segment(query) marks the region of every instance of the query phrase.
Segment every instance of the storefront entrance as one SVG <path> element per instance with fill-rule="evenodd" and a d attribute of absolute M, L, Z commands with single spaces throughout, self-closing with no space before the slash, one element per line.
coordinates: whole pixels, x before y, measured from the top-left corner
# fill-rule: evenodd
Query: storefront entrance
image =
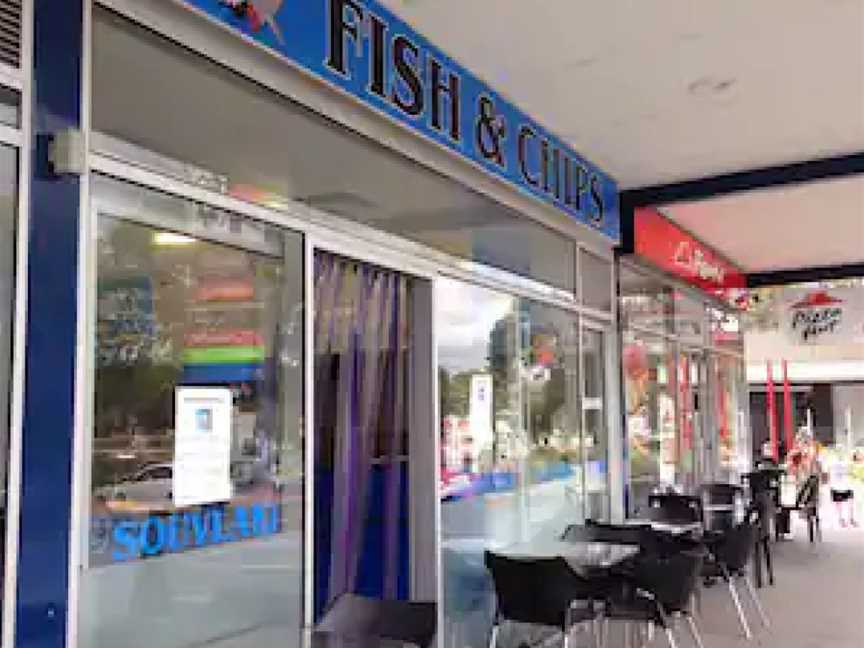
<path fill-rule="evenodd" d="M 342 594 L 439 604 L 442 619 L 458 616 L 449 597 L 459 594 L 441 555 L 457 548 L 461 559 L 475 560 L 478 540 L 489 548 L 590 518 L 608 520 L 624 501 L 614 488 L 614 244 L 618 239 L 617 187 L 610 177 L 508 107 L 508 120 L 535 133 L 538 162 L 547 150 L 560 165 L 560 190 L 520 191 L 527 180 L 492 168 L 494 161 L 409 138 L 376 110 L 347 111 L 343 91 L 365 93 L 364 83 L 335 91 L 228 32 L 246 29 L 224 2 L 189 11 L 188 2 L 87 4 L 85 170 L 56 168 L 87 207 L 74 221 L 80 240 L 72 247 L 80 264 L 60 324 L 69 331 L 67 377 L 73 412 L 57 415 L 74 433 L 57 459 L 69 462 L 71 486 L 67 582 L 48 578 L 65 603 L 56 642 L 89 648 L 301 646 L 303 632 L 313 628 Z M 461 117 L 477 107 L 468 93 L 488 96 L 464 69 L 450 70 L 451 94 L 437 97 L 458 132 Z M 438 132 L 443 112 L 430 109 L 428 129 Z M 37 500 L 28 500 L 27 519 L 41 512 Z M 34 573 L 33 556 L 19 573 Z"/>
<path fill-rule="evenodd" d="M 376 598 L 405 599 L 410 596 L 409 495 L 409 461 L 414 391 L 414 371 L 430 369 L 418 366 L 413 350 L 417 341 L 414 322 L 418 278 L 323 252 L 316 252 L 314 259 L 315 480 L 314 485 L 315 533 L 315 614 L 316 618 L 343 593 L 359 593 Z"/>

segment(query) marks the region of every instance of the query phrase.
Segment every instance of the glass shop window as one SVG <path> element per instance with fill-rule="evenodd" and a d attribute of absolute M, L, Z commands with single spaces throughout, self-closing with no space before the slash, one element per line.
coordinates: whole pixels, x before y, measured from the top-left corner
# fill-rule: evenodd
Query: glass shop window
<path fill-rule="evenodd" d="M 671 288 L 655 277 L 638 272 L 622 262 L 619 266 L 619 310 L 624 327 L 634 326 L 664 332 L 670 332 L 672 323 L 673 301 Z"/>
<path fill-rule="evenodd" d="M 302 496 L 303 490 L 302 415 L 303 249 L 301 236 L 211 208 L 97 176 L 92 200 L 97 219 L 95 388 L 91 438 L 88 545 L 82 561 L 81 646 L 118 648 L 148 645 L 173 647 L 221 645 L 226 636 L 258 646 L 283 646 L 299 635 L 302 619 Z"/>
<path fill-rule="evenodd" d="M 140 28 L 111 12 L 97 7 L 94 11 L 93 124 L 101 136 L 93 139 L 116 155 L 228 195 L 276 209 L 289 209 L 298 202 L 415 241 L 472 262 L 482 263 L 548 284 L 571 295 L 575 294 L 575 245 L 566 237 L 467 187 L 396 153 L 170 41 Z"/>

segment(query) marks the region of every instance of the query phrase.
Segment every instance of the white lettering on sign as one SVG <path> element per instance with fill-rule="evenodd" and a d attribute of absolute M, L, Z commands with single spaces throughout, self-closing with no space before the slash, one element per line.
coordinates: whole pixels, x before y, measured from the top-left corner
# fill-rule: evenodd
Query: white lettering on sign
<path fill-rule="evenodd" d="M 724 268 L 706 258 L 704 251 L 692 245 L 691 241 L 680 241 L 674 257 L 676 265 L 682 268 L 694 276 L 703 280 L 715 282 L 720 285 L 724 284 L 726 272 Z"/>

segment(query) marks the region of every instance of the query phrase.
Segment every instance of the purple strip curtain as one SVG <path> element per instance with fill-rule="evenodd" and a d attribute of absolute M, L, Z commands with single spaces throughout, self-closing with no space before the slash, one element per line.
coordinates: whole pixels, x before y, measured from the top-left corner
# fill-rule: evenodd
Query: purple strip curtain
<path fill-rule="evenodd" d="M 318 254 L 315 261 L 316 429 L 332 456 L 333 496 L 331 515 L 331 549 L 328 597 L 330 602 L 342 593 L 356 591 L 366 535 L 372 475 L 377 466 L 384 478 L 383 496 L 383 595 L 391 599 L 397 595 L 399 552 L 400 511 L 402 507 L 402 458 L 408 450 L 404 448 L 409 362 L 409 279 L 405 276 L 325 254 Z"/>

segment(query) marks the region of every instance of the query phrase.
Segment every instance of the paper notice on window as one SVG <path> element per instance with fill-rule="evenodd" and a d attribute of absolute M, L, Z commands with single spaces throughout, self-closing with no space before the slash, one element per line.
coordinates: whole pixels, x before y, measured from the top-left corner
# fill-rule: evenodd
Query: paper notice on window
<path fill-rule="evenodd" d="M 176 507 L 185 507 L 231 500 L 232 494 L 230 471 L 231 451 L 232 395 L 229 388 L 193 387 L 178 387 L 175 392 L 176 402 L 174 461 L 173 480 L 173 502 Z"/>

